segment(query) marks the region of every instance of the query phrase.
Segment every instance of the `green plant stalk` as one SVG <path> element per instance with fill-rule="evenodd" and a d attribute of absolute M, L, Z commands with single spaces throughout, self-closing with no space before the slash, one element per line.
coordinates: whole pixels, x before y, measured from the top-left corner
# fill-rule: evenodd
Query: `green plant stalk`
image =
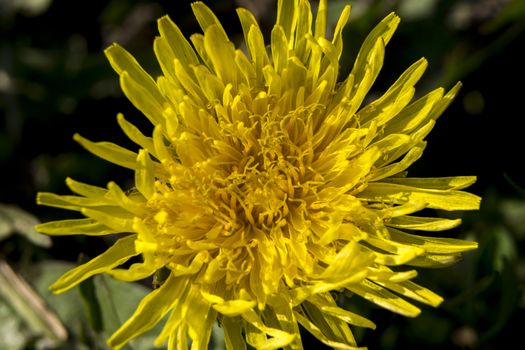
<path fill-rule="evenodd" d="M 67 331 L 57 316 L 46 307 L 42 299 L 25 280 L 14 271 L 4 260 L 0 260 L 0 295 L 17 313 L 36 334 L 43 334 L 51 340 L 57 343 L 61 343 L 67 339 Z"/>

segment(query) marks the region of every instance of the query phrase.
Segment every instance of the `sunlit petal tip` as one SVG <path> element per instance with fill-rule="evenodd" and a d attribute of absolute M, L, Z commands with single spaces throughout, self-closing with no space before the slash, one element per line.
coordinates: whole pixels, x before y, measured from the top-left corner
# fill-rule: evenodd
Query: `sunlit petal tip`
<path fill-rule="evenodd" d="M 104 52 L 108 57 L 111 53 L 111 52 L 121 47 L 118 43 L 112 42 L 105 50 L 104 48 Z"/>
<path fill-rule="evenodd" d="M 73 136 L 73 140 L 74 140 L 79 143 L 83 141 L 81 140 L 85 140 L 84 139 L 79 133 L 75 133 Z"/>

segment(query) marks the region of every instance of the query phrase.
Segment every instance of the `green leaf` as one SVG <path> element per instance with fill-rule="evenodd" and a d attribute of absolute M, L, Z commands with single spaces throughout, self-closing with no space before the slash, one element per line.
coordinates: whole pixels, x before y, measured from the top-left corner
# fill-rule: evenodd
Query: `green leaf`
<path fill-rule="evenodd" d="M 91 328 L 86 310 L 79 301 L 79 295 L 76 289 L 57 295 L 52 293 L 48 288 L 56 279 L 76 266 L 70 263 L 55 261 L 46 261 L 32 267 L 31 275 L 34 286 L 50 307 L 55 310 L 70 332 L 70 340 L 77 341 L 70 348 L 78 349 L 85 344 L 78 343 L 80 338 L 87 342 L 85 332 L 89 338 L 91 332 L 96 334 L 96 330 Z M 98 339 L 95 340 L 99 350 L 106 350 L 107 348 L 104 344 L 114 331 L 120 327 L 132 314 L 142 298 L 152 290 L 137 283 L 122 282 L 105 275 L 98 275 L 92 278 L 94 291 L 93 297 L 100 305 L 102 331 L 98 333 Z M 162 329 L 162 322 L 149 332 L 133 340 L 130 345 L 124 347 L 123 350 L 155 350 L 154 343 L 155 339 Z M 91 343 L 95 339 L 89 339 Z M 86 324 L 89 328 L 85 329 Z"/>
<path fill-rule="evenodd" d="M 225 347 L 224 332 L 223 328 L 219 326 L 217 322 L 216 322 L 213 327 L 212 332 L 211 343 L 209 349 L 212 350 L 225 350 Z"/>
<path fill-rule="evenodd" d="M 23 323 L 19 315 L 0 298 L 0 319 L 2 322 L 0 328 L 0 349 L 22 350 L 26 342 L 31 335 L 27 328 Z"/>
<path fill-rule="evenodd" d="M 79 290 L 84 306 L 88 319 L 90 325 L 92 329 L 98 333 L 103 330 L 102 311 L 98 299 L 96 295 L 96 290 L 93 278 L 89 278 L 83 282 L 79 285 Z"/>
<path fill-rule="evenodd" d="M 0 240 L 8 237 L 15 232 L 23 236 L 34 244 L 46 248 L 51 246 L 51 240 L 49 237 L 39 234 L 34 228 L 39 222 L 36 217 L 16 206 L 12 205 L 0 204 Z"/>
<path fill-rule="evenodd" d="M 104 326 L 104 335 L 106 340 L 131 316 L 143 298 L 152 291 L 152 290 L 137 283 L 123 282 L 114 279 L 105 275 L 99 275 L 94 278 L 95 289 L 97 300 L 99 301 L 102 312 L 102 322 Z M 149 350 L 158 349 L 154 347 L 154 341 L 162 329 L 163 322 L 161 322 L 150 331 L 132 340 L 129 345 L 125 346 L 124 350 Z"/>
<path fill-rule="evenodd" d="M 46 306 L 41 296 L 27 283 L 25 279 L 13 270 L 4 260 L 0 260 L 0 296 L 16 313 L 24 322 L 27 328 L 33 336 L 45 336 L 51 344 L 56 345 L 65 341 L 67 337 L 67 331 L 55 313 Z"/>
<path fill-rule="evenodd" d="M 506 227 L 509 227 L 518 240 L 525 239 L 525 200 L 521 200 L 505 199 L 506 200 L 501 200 L 499 204 L 501 208 L 500 210 L 504 220 L 503 220 Z M 523 193 L 525 196 L 525 189 Z"/>
<path fill-rule="evenodd" d="M 504 330 L 512 316 L 519 310 L 519 302 L 520 292 L 515 286 L 519 283 L 516 276 L 516 272 L 509 259 L 503 258 L 500 274 L 500 296 L 498 306 L 494 305 L 491 309 L 493 313 L 492 320 L 492 325 L 481 337 L 480 341 L 481 345 L 485 343 L 490 339 L 497 336 L 499 334 Z"/>
<path fill-rule="evenodd" d="M 8 238 L 13 232 L 11 219 L 5 213 L 0 210 L 0 240 L 2 240 Z"/>
<path fill-rule="evenodd" d="M 494 244 L 493 267 L 495 271 L 503 272 L 505 265 L 508 261 L 514 261 L 518 255 L 518 248 L 516 242 L 511 233 L 508 229 L 503 226 L 497 226 L 493 228 L 494 233 L 494 237 L 492 241 Z"/>
<path fill-rule="evenodd" d="M 63 323 L 71 330 L 78 333 L 82 322 L 86 320 L 85 314 L 83 310 L 82 306 L 79 302 L 77 293 L 71 291 L 60 295 L 56 295 L 49 290 L 49 286 L 62 275 L 69 270 L 75 267 L 74 264 L 58 261 L 46 261 L 39 264 L 31 266 L 31 270 L 27 274 L 28 279 L 31 280 L 33 286 L 41 297 L 45 300 L 47 305 L 56 312 Z"/>

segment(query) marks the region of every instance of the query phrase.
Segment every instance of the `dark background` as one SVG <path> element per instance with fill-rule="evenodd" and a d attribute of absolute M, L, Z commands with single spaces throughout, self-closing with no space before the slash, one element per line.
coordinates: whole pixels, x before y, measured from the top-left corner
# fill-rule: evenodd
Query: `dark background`
<path fill-rule="evenodd" d="M 419 96 L 438 86 L 449 88 L 458 80 L 464 82 L 460 94 L 440 119 L 430 136 L 425 154 L 411 169 L 410 176 L 432 176 L 477 175 L 479 180 L 469 190 L 483 197 L 481 211 L 471 213 L 457 213 L 465 219 L 463 226 L 446 235 L 478 240 L 480 248 L 455 267 L 444 270 L 421 271 L 418 281 L 444 296 L 446 301 L 436 310 L 422 306 L 423 314 L 415 319 L 407 319 L 376 308 L 353 298 L 342 302 L 368 316 L 378 325 L 376 331 L 355 329 L 359 344 L 374 349 L 493 349 L 505 342 L 519 341 L 519 331 L 525 323 L 525 262 L 523 253 L 525 238 L 525 192 L 523 112 L 525 68 L 525 0 L 403 0 L 354 0 L 352 17 L 345 31 L 345 47 L 341 75 L 349 72 L 360 44 L 372 27 L 391 11 L 396 11 L 403 20 L 387 48 L 385 64 L 371 95 L 380 94 L 412 63 L 424 55 L 430 65 L 418 88 Z M 74 142 L 71 137 L 76 131 L 91 140 L 109 140 L 124 146 L 134 147 L 118 128 L 115 116 L 121 111 L 136 124 L 147 125 L 119 90 L 118 79 L 103 55 L 103 49 L 113 42 L 118 42 L 129 50 L 154 77 L 160 71 L 151 48 L 156 34 L 156 18 L 168 13 L 187 36 L 200 31 L 190 9 L 190 1 L 130 1 L 0 0 L 0 252 L 0 256 L 21 276 L 30 276 L 32 268 L 49 260 L 76 261 L 80 253 L 93 256 L 104 249 L 105 243 L 97 239 L 67 238 L 53 239 L 53 247 L 33 237 L 28 222 L 67 218 L 68 212 L 35 206 L 35 194 L 39 191 L 68 193 L 63 180 L 67 177 L 102 186 L 112 179 L 126 187 L 132 178 L 131 173 L 96 158 Z M 238 5 L 253 9 L 268 34 L 274 20 L 275 6 L 272 0 L 205 1 L 215 12 L 236 44 L 241 44 L 241 29 L 234 10 Z M 346 2 L 330 0 L 332 26 Z M 40 333 L 32 330 L 20 348 L 33 348 Z M 315 349 L 321 347 L 305 335 L 305 347 Z M 9 310 L 9 298 L 4 297 L 4 303 Z"/>

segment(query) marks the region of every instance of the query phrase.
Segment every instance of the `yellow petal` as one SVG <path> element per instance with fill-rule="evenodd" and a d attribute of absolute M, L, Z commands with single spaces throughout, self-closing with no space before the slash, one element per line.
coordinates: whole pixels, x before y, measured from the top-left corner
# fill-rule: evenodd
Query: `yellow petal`
<path fill-rule="evenodd" d="M 198 273 L 201 269 L 204 263 L 208 261 L 208 253 L 203 251 L 196 254 L 191 261 L 190 265 L 186 265 L 171 263 L 169 267 L 171 271 L 174 276 L 191 275 Z"/>
<path fill-rule="evenodd" d="M 150 199 L 153 195 L 155 191 L 155 176 L 153 168 L 153 164 L 147 152 L 143 150 L 140 150 L 137 159 L 137 164 L 135 174 L 135 184 L 140 193 L 147 199 Z"/>
<path fill-rule="evenodd" d="M 158 264 L 148 263 L 137 263 L 133 264 L 127 269 L 113 269 L 105 272 L 109 275 L 118 280 L 129 282 L 142 280 L 154 274 L 158 270 L 162 267 L 162 263 L 159 262 Z"/>
<path fill-rule="evenodd" d="M 251 88 L 259 88 L 263 80 L 264 74 L 262 71 L 258 74 L 257 74 L 253 65 L 246 56 L 243 51 L 239 50 L 235 50 L 235 62 L 240 73 L 242 73 L 243 80 L 245 81 L 245 84 Z"/>
<path fill-rule="evenodd" d="M 312 13 L 311 9 L 310 2 L 306 0 L 301 0 L 298 5 L 297 12 L 297 20 L 295 33 L 296 41 L 295 39 L 294 51 L 295 55 L 303 62 L 306 62 L 309 56 L 309 47 L 307 37 L 312 37 Z"/>
<path fill-rule="evenodd" d="M 173 307 L 169 317 L 162 330 L 154 341 L 154 345 L 160 348 L 169 336 L 170 339 L 168 349 L 187 349 L 187 347 L 173 347 L 171 344 L 180 337 L 187 339 L 187 325 L 184 321 L 189 308 L 186 305 L 190 287 L 186 288 L 178 297 L 177 303 Z"/>
<path fill-rule="evenodd" d="M 208 302 L 203 299 L 200 293 L 200 286 L 192 285 L 185 308 L 189 309 L 186 314 L 185 321 L 188 326 L 188 334 L 192 341 L 192 348 L 199 350 L 207 350 L 208 348 L 210 338 L 213 325 L 217 317 L 217 311 L 214 310 Z"/>
<path fill-rule="evenodd" d="M 242 26 L 246 44 L 251 58 L 252 64 L 246 69 L 253 70 L 255 80 L 260 83 L 263 76 L 263 68 L 269 64 L 270 60 L 266 51 L 263 35 L 256 20 L 250 11 L 240 8 L 237 11 Z"/>
<path fill-rule="evenodd" d="M 384 130 L 385 135 L 398 133 L 405 134 L 410 134 L 418 127 L 426 124 L 427 121 L 431 119 L 430 116 L 431 111 L 437 103 L 443 96 L 444 91 L 442 88 L 438 88 L 410 104 L 399 113 L 391 120 L 383 120 L 379 125 L 386 122 L 388 123 Z"/>
<path fill-rule="evenodd" d="M 158 21 L 158 27 L 162 38 L 165 38 L 166 43 L 170 46 L 173 56 L 181 61 L 185 65 L 189 66 L 190 65 L 198 64 L 199 61 L 195 52 L 178 27 L 167 15 L 162 17 Z"/>
<path fill-rule="evenodd" d="M 470 250 L 476 249 L 479 243 L 470 241 L 448 238 L 419 236 L 407 233 L 391 228 L 389 230 L 392 240 L 415 247 L 422 247 L 426 252 L 434 254 L 454 254 Z"/>
<path fill-rule="evenodd" d="M 253 346 L 253 347 L 259 350 L 266 350 L 281 349 L 286 346 L 290 344 L 290 340 L 286 338 L 271 338 L 260 342 L 253 342 L 249 344 Z"/>
<path fill-rule="evenodd" d="M 369 267 L 369 272 L 368 279 L 375 282 L 380 281 L 386 281 L 390 282 L 397 283 L 403 282 L 414 278 L 418 275 L 416 270 L 411 270 L 400 272 L 395 272 L 391 270 L 391 269 L 383 265 L 379 265 L 375 267 Z"/>
<path fill-rule="evenodd" d="M 361 199 L 373 202 L 389 202 L 402 204 L 413 200 L 426 202 L 429 208 L 448 210 L 474 210 L 479 209 L 480 201 L 480 197 L 470 193 L 454 190 L 441 190 L 423 189 L 415 187 L 390 183 L 369 183 L 368 187 L 357 196 Z"/>
<path fill-rule="evenodd" d="M 249 323 L 244 322 L 245 324 L 243 328 L 244 333 L 245 335 L 246 343 L 252 347 L 256 349 L 267 341 L 267 337 L 265 333 L 251 324 Z"/>
<path fill-rule="evenodd" d="M 380 22 L 369 34 L 362 45 L 357 57 L 350 75 L 354 77 L 354 85 L 348 97 L 349 101 L 352 106 L 352 111 L 355 111 L 361 104 L 366 94 L 378 75 L 382 65 L 384 56 L 384 46 L 388 43 L 399 23 L 399 17 L 392 12 Z"/>
<path fill-rule="evenodd" d="M 348 190 L 352 189 L 361 182 L 362 182 L 377 160 L 381 157 L 382 153 L 379 147 L 371 147 L 360 155 L 354 158 L 344 170 L 334 179 L 329 184 L 335 187 L 347 188 Z"/>
<path fill-rule="evenodd" d="M 284 31 L 281 26 L 275 25 L 272 31 L 271 38 L 271 43 L 272 59 L 274 68 L 276 73 L 281 73 L 284 68 L 286 68 L 288 59 L 288 45 L 286 36 Z"/>
<path fill-rule="evenodd" d="M 315 282 L 306 286 L 302 286 L 291 290 L 290 294 L 292 298 L 292 302 L 294 306 L 301 304 L 305 300 L 311 296 L 317 294 L 338 290 L 349 285 L 357 284 L 361 282 L 367 275 L 367 271 L 363 269 L 358 270 L 360 271 L 352 271 L 352 273 L 345 278 L 338 281 L 330 282 L 323 282 L 325 281 Z"/>
<path fill-rule="evenodd" d="M 228 350 L 246 350 L 246 342 L 243 335 L 242 322 L 240 317 L 222 317 L 220 322 L 224 331 L 224 337 L 226 348 Z"/>
<path fill-rule="evenodd" d="M 107 193 L 107 189 L 91 185 L 79 182 L 68 177 L 66 181 L 67 186 L 75 193 L 85 197 L 89 197 L 102 199 Z"/>
<path fill-rule="evenodd" d="M 370 246 L 370 248 L 378 248 L 378 250 L 372 249 L 376 255 L 376 262 L 386 265 L 399 265 L 404 264 L 425 253 L 425 250 L 419 247 L 400 243 L 391 239 L 387 239 L 376 236 L 369 235 L 365 240 Z M 392 253 L 390 254 L 383 254 L 383 252 Z"/>
<path fill-rule="evenodd" d="M 245 312 L 250 309 L 253 309 L 257 303 L 255 301 L 241 300 L 229 300 L 222 303 L 215 304 L 212 306 L 215 310 L 224 315 L 230 317 L 236 316 L 241 314 Z"/>
<path fill-rule="evenodd" d="M 118 232 L 106 226 L 101 224 L 97 221 L 92 219 L 72 219 L 68 220 L 64 220 L 47 222 L 42 224 L 36 225 L 35 228 L 38 232 L 53 235 L 74 235 L 79 234 L 91 236 L 98 236 L 116 233 Z"/>
<path fill-rule="evenodd" d="M 158 158 L 165 167 L 169 167 L 169 166 L 173 161 L 173 156 L 171 152 L 168 148 L 165 143 L 165 139 L 163 135 L 162 129 L 160 126 L 156 126 L 153 133 L 153 138 L 155 150 Z"/>
<path fill-rule="evenodd" d="M 106 226 L 110 227 L 118 232 L 133 232 L 133 215 L 119 208 L 115 207 L 107 207 L 103 210 L 94 210 L 86 208 L 82 208 L 82 213 L 86 216 L 95 220 Z"/>
<path fill-rule="evenodd" d="M 198 105 L 204 106 L 206 99 L 203 93 L 201 88 L 190 74 L 189 67 L 184 67 L 181 62 L 176 58 L 173 63 L 177 80 L 185 90 L 189 97 L 191 97 L 192 101 Z"/>
<path fill-rule="evenodd" d="M 171 48 L 167 39 L 163 36 L 154 38 L 154 43 L 153 45 L 154 51 L 162 71 L 165 79 L 175 86 L 177 86 L 176 79 L 176 72 L 175 74 L 173 63 L 176 57 Z M 164 82 L 157 81 L 157 85 L 160 91 L 165 94 L 165 89 L 163 86 Z"/>
<path fill-rule="evenodd" d="M 421 200 L 419 201 L 413 201 L 409 202 L 396 206 L 388 208 L 378 211 L 378 215 L 388 220 L 392 218 L 415 213 L 426 208 L 426 203 Z"/>
<path fill-rule="evenodd" d="M 408 104 L 415 92 L 414 86 L 421 77 L 428 66 L 426 59 L 422 58 L 410 66 L 383 95 L 366 106 L 357 113 L 362 125 L 366 125 L 369 123 L 375 118 L 382 114 L 386 110 L 391 109 L 389 113 L 390 117 L 380 117 L 380 119 L 387 121 Z"/>
<path fill-rule="evenodd" d="M 123 209 L 136 216 L 140 217 L 146 215 L 147 210 L 146 206 L 146 202 L 143 197 L 139 195 L 131 196 L 127 195 L 117 184 L 113 182 L 108 182 L 108 192 L 106 195 L 107 198 L 112 200 L 115 204 L 117 206 Z"/>
<path fill-rule="evenodd" d="M 129 72 L 123 71 L 120 75 L 120 84 L 123 92 L 136 108 L 140 110 L 151 122 L 154 125 L 160 124 L 163 125 L 164 121 L 162 117 L 164 109 L 167 107 L 164 97 L 161 101 L 154 97 L 154 94 L 138 81 L 133 78 Z M 158 87 L 154 88 L 158 91 Z"/>
<path fill-rule="evenodd" d="M 113 44 L 104 51 L 113 69 L 120 75 L 124 72 L 127 72 L 133 80 L 150 94 L 155 103 L 161 106 L 164 104 L 165 100 L 158 88 L 155 82 L 151 76 L 147 74 L 131 54 L 117 44 Z"/>
<path fill-rule="evenodd" d="M 139 129 L 132 124 L 125 120 L 124 116 L 120 112 L 117 116 L 117 120 L 121 128 L 124 132 L 128 138 L 129 138 L 134 142 L 153 155 L 155 155 L 155 150 L 153 144 L 152 138 L 146 136 L 141 133 Z"/>
<path fill-rule="evenodd" d="M 419 142 L 413 146 L 405 155 L 401 160 L 392 164 L 388 164 L 396 159 L 390 159 L 390 161 L 386 162 L 382 165 L 376 163 L 376 167 L 371 170 L 367 178 L 369 182 L 376 182 L 397 174 L 399 174 L 405 170 L 422 156 L 426 143 L 424 142 Z"/>
<path fill-rule="evenodd" d="M 103 253 L 88 262 L 77 267 L 67 272 L 49 287 L 55 293 L 61 293 L 73 287 L 92 276 L 97 274 L 104 273 L 125 262 L 130 258 L 138 254 L 134 248 L 134 242 L 136 238 L 136 235 L 131 235 L 118 240 L 109 248 Z"/>
<path fill-rule="evenodd" d="M 309 318 L 298 312 L 294 310 L 294 314 L 298 321 L 305 329 L 319 340 L 324 344 L 331 347 L 335 349 L 348 350 L 366 350 L 366 348 L 360 347 L 352 346 L 348 344 L 337 341 L 332 340 L 327 337 L 319 328 L 316 324 L 312 322 Z"/>
<path fill-rule="evenodd" d="M 265 80 L 265 82 L 268 87 L 268 94 L 271 96 L 281 96 L 282 91 L 283 87 L 281 76 L 275 72 L 273 66 L 267 65 L 266 67 L 265 65 L 263 72 Z"/>
<path fill-rule="evenodd" d="M 322 79 L 321 81 L 308 97 L 306 99 L 304 104 L 307 105 L 325 104 L 325 100 L 331 89 L 330 85 L 328 81 Z M 328 70 L 326 71 L 331 70 L 331 66 Z"/>
<path fill-rule="evenodd" d="M 454 177 L 428 178 L 393 178 L 385 179 L 384 182 L 394 183 L 407 186 L 418 187 L 424 189 L 451 190 L 460 190 L 465 188 L 473 184 L 476 180 L 476 176 L 456 176 Z"/>
<path fill-rule="evenodd" d="M 190 36 L 190 39 L 195 49 L 199 56 L 206 66 L 213 70 L 213 65 L 206 51 L 204 43 L 204 35 L 200 34 L 194 34 Z"/>
<path fill-rule="evenodd" d="M 213 12 L 201 1 L 192 2 L 191 6 L 195 16 L 204 33 L 212 26 L 216 26 L 219 30 L 223 37 L 228 37 L 226 33 L 220 22 Z"/>
<path fill-rule="evenodd" d="M 328 11 L 327 10 L 327 0 L 320 0 L 318 6 L 316 18 L 315 23 L 315 38 L 324 38 L 326 34 L 327 20 Z"/>
<path fill-rule="evenodd" d="M 235 60 L 235 50 L 233 45 L 224 34 L 218 26 L 212 25 L 206 29 L 204 37 L 204 43 L 206 51 L 212 63 L 212 66 L 220 80 L 225 84 L 232 83 L 235 88 L 237 85 L 237 71 L 236 66 L 232 64 Z"/>
<path fill-rule="evenodd" d="M 403 229 L 413 230 L 436 231 L 441 231 L 451 229 L 461 224 L 461 219 L 455 219 L 455 220 L 439 218 L 420 217 L 412 216 L 400 216 L 391 219 L 385 224 L 388 226 Z"/>
<path fill-rule="evenodd" d="M 372 143 L 369 147 L 374 147 L 378 149 L 383 155 L 380 160 L 377 161 L 375 165 L 379 167 L 389 163 L 394 160 L 396 155 L 399 151 L 399 149 L 404 147 L 412 142 L 410 136 L 402 134 L 392 134 L 380 139 L 376 142 Z"/>
<path fill-rule="evenodd" d="M 268 302 L 269 306 L 268 310 L 272 310 L 275 317 L 273 323 L 269 323 L 269 326 L 280 329 L 290 334 L 295 335 L 293 342 L 289 346 L 293 349 L 302 347 L 301 343 L 299 327 L 293 312 L 293 305 L 290 298 L 285 292 L 281 294 L 273 295 L 269 297 Z"/>
<path fill-rule="evenodd" d="M 335 28 L 332 43 L 334 44 L 337 54 L 338 59 L 341 54 L 343 46 L 343 30 L 349 19 L 351 10 L 351 6 L 346 4 L 340 15 Z"/>
<path fill-rule="evenodd" d="M 113 143 L 107 142 L 93 142 L 88 140 L 77 134 L 74 135 L 74 140 L 81 144 L 85 148 L 92 153 L 103 159 L 126 168 L 133 169 L 135 168 L 137 154 L 121 147 Z"/>
<path fill-rule="evenodd" d="M 246 322 L 257 330 L 261 331 L 263 336 L 256 336 L 254 341 L 248 343 L 258 349 L 276 349 L 284 347 L 289 344 L 293 341 L 296 335 L 283 331 L 279 329 L 268 327 L 262 322 L 260 318 L 255 311 L 251 310 L 247 310 L 241 315 Z M 271 336 L 272 338 L 266 340 L 265 334 Z M 248 329 L 247 330 L 247 342 L 249 338 Z"/>
<path fill-rule="evenodd" d="M 309 318 L 319 329 L 326 337 L 333 341 L 343 343 L 351 346 L 355 346 L 357 345 L 354 337 L 347 323 L 339 318 L 323 312 L 321 310 L 318 306 L 308 301 L 301 305 L 301 306 L 305 313 Z M 325 305 L 328 303 L 332 304 L 329 300 L 334 298 L 330 295 L 322 294 L 324 295 L 318 295 L 318 302 L 321 298 L 325 299 L 320 303 Z"/>
<path fill-rule="evenodd" d="M 349 324 L 361 327 L 375 329 L 376 325 L 371 321 L 355 313 L 348 311 L 336 306 L 322 306 L 321 309 L 322 312 L 338 318 Z"/>
<path fill-rule="evenodd" d="M 248 43 L 248 35 L 251 28 L 253 26 L 259 27 L 257 20 L 251 11 L 248 10 L 244 8 L 237 8 L 236 11 L 240 21 L 244 35 L 245 43 Z M 259 30 L 260 32 L 260 27 Z"/>
<path fill-rule="evenodd" d="M 462 257 L 461 254 L 431 254 L 427 253 L 427 254 L 417 257 L 408 262 L 407 265 L 419 267 L 430 268 L 442 268 L 450 266 L 460 261 Z"/>
<path fill-rule="evenodd" d="M 374 282 L 395 292 L 404 296 L 429 305 L 436 307 L 443 302 L 443 298 L 429 290 L 410 281 L 404 281 L 399 283 L 395 283 L 390 281 L 382 280 L 378 280 Z"/>
<path fill-rule="evenodd" d="M 197 66 L 192 66 L 193 71 L 197 79 L 201 89 L 208 101 L 216 103 L 222 99 L 225 86 L 222 81 L 219 80 L 216 75 L 212 74 L 209 69 L 202 65 Z M 237 58 L 237 50 L 236 52 L 236 60 Z M 247 65 L 251 65 L 248 61 Z"/>
<path fill-rule="evenodd" d="M 131 317 L 112 335 L 108 341 L 108 345 L 115 349 L 119 349 L 123 346 L 130 340 L 155 326 L 173 307 L 178 301 L 181 295 L 186 288 L 188 281 L 188 277 L 180 277 L 176 278 L 170 275 L 167 280 L 163 283 L 161 287 L 151 292 L 144 297 Z"/>
<path fill-rule="evenodd" d="M 298 6 L 298 0 L 279 0 L 277 7 L 277 17 L 276 24 L 282 27 L 284 31 L 286 37 L 288 41 L 288 45 L 289 49 L 293 49 L 295 36 L 295 32 L 298 14 L 297 8 Z"/>
<path fill-rule="evenodd" d="M 430 114 L 430 118 L 434 120 L 438 119 L 439 117 L 450 104 L 454 99 L 462 85 L 461 82 L 459 82 L 451 89 L 447 93 L 434 107 Z"/>
<path fill-rule="evenodd" d="M 78 196 L 62 195 L 57 195 L 53 193 L 43 192 L 37 193 L 37 204 L 55 207 L 69 210 L 73 210 L 80 211 L 84 207 L 95 207 L 99 206 L 112 205 L 113 203 L 106 199 L 102 200 L 83 197 Z"/>
<path fill-rule="evenodd" d="M 360 251 L 358 243 L 354 242 L 349 242 L 344 247 L 339 250 L 337 254 L 333 259 L 332 263 L 326 267 L 319 277 L 326 282 L 335 282 L 354 274 L 360 270 L 356 270 L 368 265 L 374 258 Z"/>
<path fill-rule="evenodd" d="M 386 289 L 368 280 L 364 280 L 361 284 L 348 286 L 346 288 L 351 291 L 372 302 L 384 308 L 407 317 L 413 317 L 418 316 L 421 310 L 413 305 L 407 302 L 400 297 L 392 293 Z"/>
<path fill-rule="evenodd" d="M 188 344 L 189 338 L 188 340 L 187 330 L 188 326 L 185 323 L 173 330 L 173 331 L 170 335 L 168 344 L 168 348 L 169 350 L 176 349 L 189 349 Z"/>
<path fill-rule="evenodd" d="M 375 324 L 369 320 L 359 315 L 344 309 L 340 308 L 336 303 L 333 298 L 330 294 L 317 294 L 307 299 L 309 300 L 307 301 L 313 304 L 321 311 L 326 314 L 330 315 L 339 319 L 349 324 L 358 326 L 363 327 L 374 329 L 376 328 Z"/>

